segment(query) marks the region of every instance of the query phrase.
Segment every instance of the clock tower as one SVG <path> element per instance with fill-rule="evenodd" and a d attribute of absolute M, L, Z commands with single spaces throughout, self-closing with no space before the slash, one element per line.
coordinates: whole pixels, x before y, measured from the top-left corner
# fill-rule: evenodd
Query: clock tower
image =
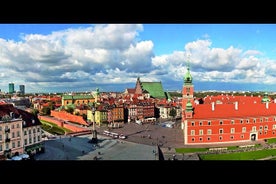
<path fill-rule="evenodd" d="M 192 77 L 190 71 L 189 62 L 188 60 L 187 70 L 186 74 L 185 74 L 183 79 L 184 81 L 182 92 L 182 121 L 187 118 L 192 118 L 191 114 L 189 113 L 188 113 L 189 115 L 190 116 L 186 116 L 188 112 L 192 112 L 192 108 L 191 105 L 193 104 L 194 100 L 193 98 L 194 88 L 192 81 Z"/>

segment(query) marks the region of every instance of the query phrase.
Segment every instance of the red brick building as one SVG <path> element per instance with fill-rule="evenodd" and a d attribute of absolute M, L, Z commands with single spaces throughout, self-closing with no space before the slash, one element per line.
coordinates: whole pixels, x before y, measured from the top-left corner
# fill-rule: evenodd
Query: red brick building
<path fill-rule="evenodd" d="M 184 83 L 182 93 L 182 120 L 181 125 L 184 135 L 184 144 L 189 145 L 210 144 L 233 143 L 247 142 L 267 139 L 276 137 L 276 105 L 268 96 L 266 92 L 263 97 L 221 96 L 218 100 L 218 97 L 208 97 L 203 104 L 197 104 L 193 103 L 193 90 L 192 79 L 188 66 L 188 70 L 184 77 Z"/>

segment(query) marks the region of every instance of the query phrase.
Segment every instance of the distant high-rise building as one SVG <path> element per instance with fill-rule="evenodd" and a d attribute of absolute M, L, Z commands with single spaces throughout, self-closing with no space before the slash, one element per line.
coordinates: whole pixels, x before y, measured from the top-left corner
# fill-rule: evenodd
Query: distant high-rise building
<path fill-rule="evenodd" d="M 14 83 L 9 83 L 9 94 L 15 93 L 14 92 Z"/>
<path fill-rule="evenodd" d="M 24 95 L 25 93 L 25 86 L 23 85 L 19 85 L 19 88 L 20 94 Z"/>

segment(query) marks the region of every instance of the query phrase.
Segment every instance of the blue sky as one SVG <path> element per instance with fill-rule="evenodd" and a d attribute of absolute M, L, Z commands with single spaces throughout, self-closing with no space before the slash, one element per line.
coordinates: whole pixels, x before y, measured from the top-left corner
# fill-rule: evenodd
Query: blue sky
<path fill-rule="evenodd" d="M 8 82 L 14 82 L 15 90 L 19 90 L 19 84 L 25 85 L 26 92 L 53 92 L 94 91 L 98 86 L 101 91 L 123 91 L 127 88 L 134 88 L 137 77 L 144 81 L 161 81 L 165 90 L 182 90 L 183 78 L 186 71 L 186 65 L 189 58 L 195 90 L 213 90 L 276 91 L 276 37 L 276 24 L 271 24 L 0 24 L 0 91 L 8 92 Z"/>

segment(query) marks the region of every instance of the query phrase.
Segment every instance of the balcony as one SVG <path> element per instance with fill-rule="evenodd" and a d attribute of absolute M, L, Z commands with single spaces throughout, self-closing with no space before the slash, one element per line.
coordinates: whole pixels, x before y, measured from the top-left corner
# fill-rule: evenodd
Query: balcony
<path fill-rule="evenodd" d="M 5 133 L 10 133 L 10 128 L 6 128 L 8 129 L 5 129 Z"/>
<path fill-rule="evenodd" d="M 6 142 L 10 142 L 10 138 L 6 138 L 5 141 Z"/>

